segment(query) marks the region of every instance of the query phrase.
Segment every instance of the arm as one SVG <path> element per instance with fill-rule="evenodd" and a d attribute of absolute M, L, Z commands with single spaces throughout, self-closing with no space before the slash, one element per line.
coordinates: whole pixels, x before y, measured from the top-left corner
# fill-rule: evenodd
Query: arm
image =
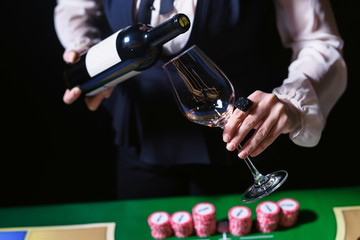
<path fill-rule="evenodd" d="M 223 138 L 227 145 L 227 149 L 231 151 L 235 150 L 237 145 L 244 139 L 251 129 L 257 129 L 251 137 L 244 145 L 239 154 L 240 159 L 249 155 L 256 156 L 269 146 L 279 135 L 288 133 L 293 142 L 301 146 L 315 146 L 319 141 L 328 113 L 345 90 L 347 74 L 346 67 L 341 52 L 343 43 L 337 32 L 335 23 L 328 0 L 274 0 L 277 12 L 277 24 L 284 45 L 293 49 L 293 58 L 289 68 L 289 74 L 280 87 L 274 89 L 272 94 L 257 91 L 247 97 L 255 103 L 250 110 L 245 113 L 236 108 L 224 129 Z"/>
<path fill-rule="evenodd" d="M 101 40 L 101 31 L 96 26 L 96 22 L 102 14 L 102 5 L 101 0 L 58 0 L 57 5 L 54 11 L 54 17 L 55 29 L 59 40 L 65 49 L 65 51 L 75 51 L 79 53 L 87 50 L 87 49 Z"/>
<path fill-rule="evenodd" d="M 102 1 L 100 0 L 58 0 L 54 13 L 54 19 L 56 32 L 59 39 L 65 50 L 63 57 L 64 61 L 68 63 L 72 63 L 78 60 L 81 54 L 93 45 L 101 41 L 101 32 L 97 25 L 97 21 L 103 16 Z M 95 96 L 90 98 L 85 98 L 85 102 L 90 110 L 96 110 L 100 104 L 103 98 L 109 97 L 113 88 L 110 88 Z M 81 94 L 81 90 L 77 87 L 71 89 L 67 89 L 62 100 L 67 104 L 72 104 Z"/>
<path fill-rule="evenodd" d="M 273 93 L 280 99 L 293 105 L 300 112 L 300 125 L 290 132 L 290 137 L 293 142 L 301 146 L 315 146 L 320 139 L 328 114 L 346 88 L 347 72 L 345 63 L 342 57 L 342 52 L 343 42 L 338 33 L 336 25 L 329 2 L 325 0 L 275 0 L 278 27 L 283 43 L 287 47 L 291 47 L 293 51 L 293 60 L 289 68 L 289 74 L 280 87 L 274 89 Z"/>

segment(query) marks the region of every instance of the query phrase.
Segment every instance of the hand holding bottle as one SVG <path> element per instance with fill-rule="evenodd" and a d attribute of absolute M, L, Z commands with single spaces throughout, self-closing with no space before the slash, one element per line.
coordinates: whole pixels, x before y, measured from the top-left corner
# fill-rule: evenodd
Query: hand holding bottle
<path fill-rule="evenodd" d="M 103 99 L 110 96 L 114 86 L 128 79 L 153 66 L 159 58 L 161 54 L 162 45 L 179 35 L 190 29 L 190 21 L 186 15 L 179 13 L 154 28 L 145 24 L 134 24 L 118 31 L 88 49 L 84 49 L 84 54 L 74 51 L 66 51 L 63 56 L 64 61 L 73 64 L 64 74 L 66 82 L 69 88 L 64 95 L 64 102 L 70 104 L 82 95 L 86 96 L 85 100 L 90 110 L 96 110 Z"/>
<path fill-rule="evenodd" d="M 94 96 L 85 98 L 85 102 L 90 111 L 94 111 L 98 108 L 103 99 L 106 98 L 110 97 L 113 89 L 113 87 L 111 87 Z M 69 89 L 66 90 L 63 97 L 63 101 L 67 104 L 71 104 L 80 97 L 81 93 L 81 89 L 80 88 L 76 86 L 75 88 Z M 63 55 L 63 59 L 66 63 L 71 64 L 75 63 L 75 62 L 79 61 L 80 57 L 80 53 L 70 50 L 72 51 L 65 51 Z"/>

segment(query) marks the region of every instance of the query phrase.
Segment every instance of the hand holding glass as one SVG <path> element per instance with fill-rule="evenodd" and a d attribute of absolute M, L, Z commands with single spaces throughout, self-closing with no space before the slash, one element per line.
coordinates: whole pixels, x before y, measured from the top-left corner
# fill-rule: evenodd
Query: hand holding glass
<path fill-rule="evenodd" d="M 172 87 L 179 106 L 184 115 L 193 122 L 211 127 L 219 127 L 224 128 L 233 111 L 235 99 L 234 89 L 231 83 L 224 74 L 197 46 L 193 46 L 175 58 L 164 64 L 163 68 Z M 254 184 L 242 195 L 242 201 L 246 203 L 252 202 L 262 198 L 268 195 L 274 191 L 284 183 L 288 175 L 286 171 L 282 170 L 271 173 L 263 176 L 255 167 L 247 156 L 244 160 L 251 172 L 254 178 Z M 238 145 L 238 151 L 242 147 Z"/>

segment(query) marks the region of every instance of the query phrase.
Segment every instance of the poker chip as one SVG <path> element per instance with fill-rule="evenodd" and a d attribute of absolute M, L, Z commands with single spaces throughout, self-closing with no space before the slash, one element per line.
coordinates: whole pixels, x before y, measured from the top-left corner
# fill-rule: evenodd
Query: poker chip
<path fill-rule="evenodd" d="M 267 233 L 272 232 L 276 230 L 278 226 L 280 218 L 280 207 L 274 202 L 270 201 L 266 201 L 259 204 L 256 209 L 257 221 L 256 220 L 257 227 L 260 232 Z"/>
<path fill-rule="evenodd" d="M 215 207 L 210 203 L 199 203 L 194 206 L 192 210 L 194 227 L 196 232 L 197 236 L 202 237 L 206 237 L 214 234 L 216 230 L 216 222 Z"/>
<path fill-rule="evenodd" d="M 281 210 L 280 213 L 280 220 L 279 225 L 283 227 L 290 227 L 294 225 L 295 225 L 296 222 L 298 217 L 299 211 L 299 203 L 295 200 L 290 198 L 286 198 L 278 201 L 277 203 Z"/>
<path fill-rule="evenodd" d="M 161 239 L 166 238 L 172 235 L 172 230 L 170 220 L 170 216 L 167 212 L 159 211 L 160 212 L 155 212 L 151 214 L 148 218 L 148 223 L 150 227 L 151 231 L 151 235 L 156 239 Z"/>
<path fill-rule="evenodd" d="M 216 231 L 216 217 L 214 204 L 203 202 L 195 205 L 192 209 L 192 214 L 186 211 L 179 211 L 175 212 L 170 216 L 167 212 L 161 211 L 152 213 L 148 218 L 148 223 L 150 227 L 153 238 L 157 239 L 161 239 L 169 237 L 173 234 L 177 237 L 182 238 L 190 236 L 195 232 L 198 237 L 207 237 L 213 235 Z M 259 231 L 263 233 L 269 233 L 275 231 L 278 226 L 285 227 L 290 227 L 296 224 L 299 213 L 299 204 L 296 200 L 289 198 L 280 199 L 277 203 L 270 201 L 264 201 L 257 205 L 256 210 L 256 226 Z M 249 234 L 252 228 L 252 220 L 251 211 L 248 207 L 242 206 L 233 206 L 228 212 L 228 220 L 222 226 L 219 221 L 218 231 L 226 235 L 228 231 L 235 236 L 241 236 Z"/>
<path fill-rule="evenodd" d="M 242 236 L 250 233 L 252 224 L 251 211 L 250 209 L 244 206 L 236 206 L 231 208 L 228 212 L 229 224 L 229 230 L 232 235 L 237 236 Z"/>
<path fill-rule="evenodd" d="M 190 213 L 185 211 L 180 211 L 173 213 L 171 216 L 171 226 L 174 232 L 174 234 L 176 237 L 180 237 L 180 238 L 189 236 L 193 234 L 193 222 L 192 217 Z"/>

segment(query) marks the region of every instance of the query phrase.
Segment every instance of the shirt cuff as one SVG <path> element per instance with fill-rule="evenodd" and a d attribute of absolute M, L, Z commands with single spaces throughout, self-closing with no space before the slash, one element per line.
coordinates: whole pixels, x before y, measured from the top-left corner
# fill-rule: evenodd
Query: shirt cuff
<path fill-rule="evenodd" d="M 321 134 L 325 124 L 325 121 L 320 108 L 317 96 L 309 79 L 302 73 L 298 71 L 294 71 L 290 73 L 288 78 L 284 80 L 282 86 L 274 89 L 273 93 L 281 100 L 291 104 L 300 112 L 300 125 L 294 128 L 289 134 L 290 139 L 297 145 L 305 147 L 312 147 L 317 145 L 321 137 Z"/>

